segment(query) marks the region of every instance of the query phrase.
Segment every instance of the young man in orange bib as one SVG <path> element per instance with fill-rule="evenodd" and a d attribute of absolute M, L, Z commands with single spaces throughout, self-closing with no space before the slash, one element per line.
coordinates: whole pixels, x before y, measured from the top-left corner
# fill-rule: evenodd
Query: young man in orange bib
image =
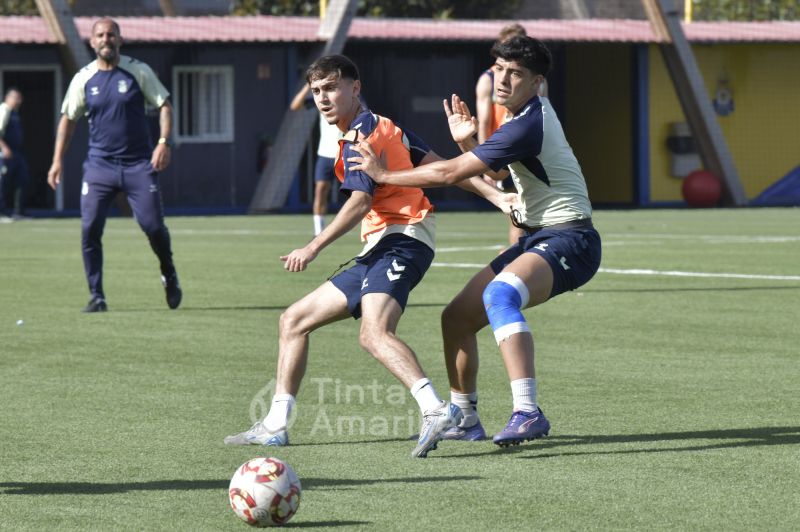
<path fill-rule="evenodd" d="M 280 340 L 276 390 L 267 416 L 248 430 L 224 439 L 227 444 L 288 445 L 287 423 L 306 367 L 310 333 L 319 327 L 351 316 L 361 320 L 359 343 L 409 389 L 419 406 L 423 419 L 418 442 L 411 456 L 424 458 L 446 432 L 461 421 L 463 415 L 457 406 L 441 400 L 410 347 L 395 334 L 410 292 L 424 276 L 434 257 L 435 226 L 433 207 L 420 188 L 377 185 L 366 173 L 351 170 L 344 161 L 357 154 L 351 147 L 356 143 L 368 143 L 390 169 L 405 170 L 440 159 L 423 142 L 388 119 L 363 108 L 359 98 L 361 83 L 356 65 L 344 55 L 324 56 L 310 66 L 306 76 L 317 108 L 328 123 L 337 125 L 344 134 L 334 171 L 341 184 L 340 189 L 348 198 L 333 221 L 309 243 L 281 258 L 289 272 L 302 272 L 321 250 L 361 222 L 361 239 L 366 245 L 352 267 L 339 273 L 287 309 L 280 318 Z M 467 181 L 464 187 L 484 196 L 499 207 L 511 203 L 511 199 L 477 177 Z"/>

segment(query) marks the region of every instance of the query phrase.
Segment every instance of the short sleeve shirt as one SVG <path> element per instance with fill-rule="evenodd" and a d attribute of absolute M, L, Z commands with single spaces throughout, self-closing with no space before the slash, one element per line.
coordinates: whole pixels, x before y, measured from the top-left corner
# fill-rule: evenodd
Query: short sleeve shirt
<path fill-rule="evenodd" d="M 85 114 L 89 121 L 89 157 L 132 159 L 148 158 L 153 150 L 146 115 L 146 107 L 159 108 L 167 101 L 169 94 L 148 65 L 127 56 L 121 56 L 118 65 L 110 70 L 99 70 L 95 61 L 80 70 L 72 79 L 62 106 L 62 113 L 75 122 Z"/>
<path fill-rule="evenodd" d="M 495 171 L 508 166 L 522 203 L 519 213 L 523 223 L 530 226 L 544 226 L 591 217 L 591 207 L 584 177 L 572 150 L 566 139 L 560 123 L 548 99 L 544 97 L 534 96 L 520 110 L 517 114 L 508 120 L 482 144 L 473 149 L 472 153 L 487 166 Z"/>

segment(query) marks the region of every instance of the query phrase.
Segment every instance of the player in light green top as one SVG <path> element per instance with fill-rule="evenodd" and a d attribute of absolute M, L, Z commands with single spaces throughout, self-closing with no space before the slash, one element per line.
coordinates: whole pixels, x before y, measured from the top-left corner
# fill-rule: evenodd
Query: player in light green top
<path fill-rule="evenodd" d="M 497 101 L 513 115 L 480 146 L 474 138 L 478 123 L 458 96 L 453 95 L 452 108 L 445 103 L 452 136 L 464 153 L 459 157 L 408 170 L 387 171 L 366 143 L 356 148 L 363 156 L 350 158 L 354 170 L 361 170 L 381 184 L 429 187 L 456 183 L 475 174 L 489 175 L 498 181 L 507 175 L 503 168 L 508 167 L 521 198 L 520 203 L 512 213 L 514 223 L 526 231 L 524 236 L 473 277 L 445 310 L 442 316 L 445 358 L 451 387 L 451 401 L 466 414 L 459 426 L 450 430 L 445 438 L 472 440 L 486 437 L 476 411 L 478 358 L 476 333 L 487 325 L 491 325 L 512 384 L 513 413 L 505 429 L 494 437 L 495 444 L 506 446 L 547 435 L 551 426 L 537 405 L 532 335 L 521 309 L 539 304 L 589 281 L 599 268 L 601 253 L 600 238 L 591 221 L 591 206 L 582 172 L 548 99 L 536 95 L 551 64 L 550 52 L 541 41 L 527 37 L 514 37 L 493 47 L 494 88 Z"/>

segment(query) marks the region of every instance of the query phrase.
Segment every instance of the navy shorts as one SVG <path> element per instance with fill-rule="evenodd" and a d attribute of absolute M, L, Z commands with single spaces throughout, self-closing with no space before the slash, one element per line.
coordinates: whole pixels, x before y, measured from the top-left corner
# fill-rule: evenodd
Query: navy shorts
<path fill-rule="evenodd" d="M 314 172 L 314 181 L 317 182 L 323 181 L 332 182 L 335 175 L 334 171 L 335 159 L 321 156 L 317 156 Z"/>
<path fill-rule="evenodd" d="M 527 233 L 515 244 L 501 254 L 489 264 L 496 275 L 525 252 L 535 253 L 546 259 L 553 272 L 553 285 L 550 298 L 567 291 L 576 289 L 589 281 L 599 269 L 601 258 L 601 240 L 599 234 L 592 226 L 587 227 L 562 229 L 542 229 L 532 233 Z"/>
<path fill-rule="evenodd" d="M 347 298 L 348 311 L 357 320 L 361 315 L 360 303 L 362 295 L 370 293 L 384 293 L 393 297 L 404 311 L 411 290 L 419 283 L 430 266 L 434 256 L 434 251 L 424 243 L 403 234 L 391 234 L 381 239 L 375 247 L 363 257 L 357 257 L 355 265 L 333 277 L 331 281 Z"/>

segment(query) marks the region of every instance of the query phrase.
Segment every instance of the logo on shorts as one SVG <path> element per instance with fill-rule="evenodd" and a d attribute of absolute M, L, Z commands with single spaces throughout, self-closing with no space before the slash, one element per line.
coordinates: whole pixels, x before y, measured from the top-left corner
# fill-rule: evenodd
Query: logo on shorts
<path fill-rule="evenodd" d="M 89 191 L 89 187 L 88 183 L 84 181 L 82 185 L 82 187 L 81 194 L 85 196 L 86 195 L 88 195 Z"/>
<path fill-rule="evenodd" d="M 564 270 L 568 270 L 570 269 L 569 265 L 567 265 L 566 261 L 566 257 L 561 256 L 560 263 Z"/>
<path fill-rule="evenodd" d="M 541 243 L 533 247 L 541 251 L 546 251 L 546 249 L 548 246 L 548 244 L 546 243 Z"/>
<path fill-rule="evenodd" d="M 128 90 L 128 86 L 126 80 L 119 80 L 118 83 L 118 92 L 121 93 L 126 93 Z"/>
<path fill-rule="evenodd" d="M 361 290 L 363 290 L 368 287 L 368 280 L 369 279 L 365 278 L 362 283 Z"/>
<path fill-rule="evenodd" d="M 386 270 L 387 275 L 388 279 L 392 282 L 397 280 L 401 278 L 402 274 L 400 273 L 406 269 L 406 266 L 402 266 L 398 264 L 396 260 L 393 260 L 392 264 L 392 268 Z"/>

